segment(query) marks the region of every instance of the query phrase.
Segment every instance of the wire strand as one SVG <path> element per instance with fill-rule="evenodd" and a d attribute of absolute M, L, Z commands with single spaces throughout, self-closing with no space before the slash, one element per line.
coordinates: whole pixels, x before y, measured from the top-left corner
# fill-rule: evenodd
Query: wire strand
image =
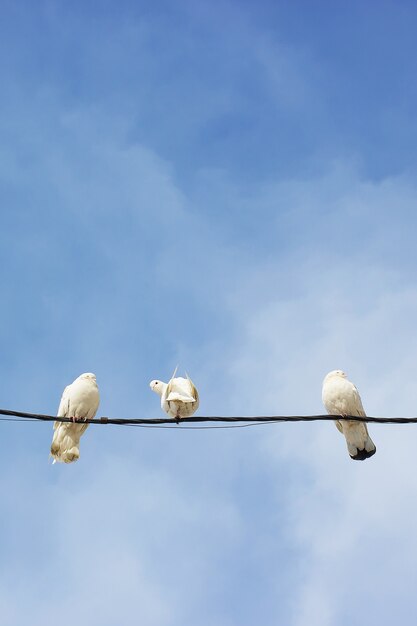
<path fill-rule="evenodd" d="M 244 428 L 254 426 L 260 426 L 273 423 L 279 423 L 276 421 L 269 422 L 264 421 L 262 422 L 249 423 L 218 426 L 185 426 L 183 425 L 178 429 L 176 425 L 169 425 L 171 424 L 164 425 L 142 424 L 125 424 L 125 426 L 132 427 L 155 428 L 175 430 L 191 430 L 223 429 L 240 428 Z"/>

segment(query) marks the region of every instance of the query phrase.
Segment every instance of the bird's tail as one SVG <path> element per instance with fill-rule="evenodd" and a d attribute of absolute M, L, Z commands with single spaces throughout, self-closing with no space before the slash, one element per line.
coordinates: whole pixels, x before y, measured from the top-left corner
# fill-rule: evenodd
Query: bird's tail
<path fill-rule="evenodd" d="M 50 452 L 51 456 L 54 460 L 53 463 L 56 462 L 70 463 L 78 460 L 80 455 L 79 448 L 79 441 L 80 437 L 70 432 L 66 432 L 62 437 L 63 429 L 55 430 Z"/>
<path fill-rule="evenodd" d="M 80 456 L 79 447 L 78 445 L 74 445 L 72 448 L 65 450 L 61 456 L 62 461 L 65 463 L 70 463 L 74 462 L 78 460 Z"/>
<path fill-rule="evenodd" d="M 51 455 L 53 458 L 53 464 L 57 462 L 70 463 L 74 462 L 78 460 L 80 455 L 78 446 L 74 446 L 69 449 L 61 450 L 56 453 L 54 453 L 51 446 Z"/>
<path fill-rule="evenodd" d="M 350 455 L 353 460 L 364 460 L 372 456 L 376 453 L 376 447 L 377 446 L 373 445 L 373 448 L 369 451 L 365 449 L 361 450 L 357 450 L 355 455 L 353 455 L 349 452 Z M 371 442 L 372 444 L 372 440 L 370 440 Z"/>
<path fill-rule="evenodd" d="M 353 460 L 364 460 L 374 455 L 376 451 L 376 446 L 369 435 L 366 424 L 352 421 L 343 421 L 343 432 L 345 436 L 349 454 Z"/>

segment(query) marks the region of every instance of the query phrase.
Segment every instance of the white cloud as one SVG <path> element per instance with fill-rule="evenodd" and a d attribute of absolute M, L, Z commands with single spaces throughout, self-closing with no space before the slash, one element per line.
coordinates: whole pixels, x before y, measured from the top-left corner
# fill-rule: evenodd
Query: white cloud
<path fill-rule="evenodd" d="M 242 527 L 238 511 L 222 486 L 215 490 L 203 478 L 199 492 L 198 479 L 185 486 L 180 467 L 177 481 L 174 467 L 171 476 L 156 463 L 149 467 L 129 456 L 117 457 L 110 452 L 104 465 L 98 460 L 90 464 L 86 458 L 84 466 L 43 469 L 41 458 L 35 466 L 22 459 L 18 478 L 7 477 L 7 494 L 3 503 L 4 515 L 13 519 L 7 532 L 13 532 L 12 543 L 4 550 L 8 565 L 0 571 L 3 610 L 8 617 L 7 625 L 22 623 L 30 612 L 33 625 L 53 622 L 58 618 L 63 625 L 72 624 L 135 624 L 139 622 L 158 625 L 191 623 L 210 586 L 214 592 L 223 576 L 217 570 L 230 548 L 240 541 Z M 224 556 L 217 554 L 220 546 L 226 551 Z M 15 555 L 12 563 L 9 559 L 9 550 Z M 208 610 L 208 620 L 214 610 Z"/>
<path fill-rule="evenodd" d="M 228 351 L 227 382 L 234 390 L 233 410 L 243 406 L 248 414 L 311 414 L 323 412 L 320 396 L 322 379 L 329 369 L 344 368 L 358 387 L 369 415 L 416 415 L 417 379 L 415 324 L 417 305 L 413 279 L 390 263 L 395 251 L 385 254 L 402 223 L 398 223 L 390 213 L 394 198 L 402 198 L 402 211 L 415 204 L 416 191 L 402 179 L 373 185 L 356 182 L 339 203 L 342 213 L 347 206 L 354 218 L 347 229 L 333 214 L 331 232 L 339 230 L 326 249 L 315 250 L 314 243 L 298 248 L 280 264 L 266 261 L 255 266 L 251 275 L 242 277 L 230 303 L 240 330 L 239 341 Z M 417 481 L 415 449 L 417 437 L 412 426 L 369 426 L 378 451 L 375 457 L 361 464 L 350 461 L 343 438 L 331 423 L 265 426 L 257 434 L 260 453 L 268 458 L 275 477 L 277 501 L 281 502 L 284 489 L 286 538 L 297 557 L 286 567 L 298 573 L 291 601 L 293 626 L 327 626 L 371 619 L 379 624 L 392 624 L 400 614 L 408 623 L 414 614 L 412 573 L 417 554 L 417 543 L 414 539 Z M 326 205 L 312 233 L 323 228 L 329 235 Z M 362 232 L 360 206 L 366 207 L 368 230 Z M 297 215 L 305 213 L 297 203 L 292 210 Z M 351 245 L 358 251 L 356 257 L 349 252 Z M 337 199 L 337 190 L 332 191 L 332 200 Z"/>

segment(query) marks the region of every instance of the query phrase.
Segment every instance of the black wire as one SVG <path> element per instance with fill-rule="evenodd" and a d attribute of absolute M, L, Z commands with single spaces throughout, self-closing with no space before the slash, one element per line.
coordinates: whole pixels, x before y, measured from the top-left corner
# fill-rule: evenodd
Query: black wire
<path fill-rule="evenodd" d="M 290 422 L 329 421 L 345 419 L 358 422 L 390 424 L 404 424 L 417 423 L 417 417 L 406 418 L 400 417 L 343 416 L 336 415 L 313 415 L 309 416 L 193 416 L 177 420 L 179 424 L 191 424 L 205 422 L 241 422 L 233 426 L 182 426 L 182 429 L 192 429 L 223 428 L 241 427 L 263 423 Z M 177 428 L 177 423 L 174 427 L 175 420 L 171 418 L 159 418 L 151 419 L 147 418 L 133 419 L 100 417 L 92 420 L 83 420 L 84 423 L 93 424 L 104 424 L 155 427 L 170 427 Z M 12 417 L 12 421 L 28 421 L 32 420 L 43 421 L 55 421 L 69 423 L 73 421 L 70 417 L 59 417 L 47 415 L 0 409 L 0 415 Z M 0 418 L 4 421 L 9 421 L 4 418 Z M 25 418 L 20 420 L 15 418 Z"/>
<path fill-rule="evenodd" d="M 10 418 L 0 417 L 0 421 L 15 422 L 27 422 L 36 423 L 36 420 L 23 418 Z"/>

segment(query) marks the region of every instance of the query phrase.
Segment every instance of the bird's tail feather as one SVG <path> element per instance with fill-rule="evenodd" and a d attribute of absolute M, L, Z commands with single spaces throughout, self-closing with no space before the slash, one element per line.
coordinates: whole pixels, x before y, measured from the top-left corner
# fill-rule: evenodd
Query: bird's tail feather
<path fill-rule="evenodd" d="M 54 434 L 50 453 L 54 460 L 53 463 L 58 462 L 70 463 L 78 460 L 80 455 L 79 450 L 79 446 L 80 434 L 71 432 L 68 428 L 65 430 L 61 429 L 57 429 Z"/>
<path fill-rule="evenodd" d="M 372 456 L 376 453 L 376 448 L 375 446 L 372 450 L 368 451 L 366 449 L 362 450 L 357 450 L 355 455 L 350 454 L 351 458 L 354 460 L 361 460 L 361 461 L 371 457 Z"/>
<path fill-rule="evenodd" d="M 365 441 L 364 445 L 358 445 L 358 443 L 352 443 L 347 440 L 347 445 L 350 457 L 354 460 L 364 460 L 374 455 L 376 451 L 376 447 L 369 435 L 367 433 L 367 437 Z"/>
<path fill-rule="evenodd" d="M 78 460 L 80 455 L 78 446 L 73 446 L 73 447 L 65 451 L 61 456 L 62 459 L 64 463 L 69 463 L 74 462 Z"/>
<path fill-rule="evenodd" d="M 341 421 L 342 431 L 345 436 L 348 450 L 350 457 L 355 460 L 364 460 L 374 455 L 376 451 L 376 446 L 369 435 L 366 423 L 360 423 L 347 420 Z"/>

